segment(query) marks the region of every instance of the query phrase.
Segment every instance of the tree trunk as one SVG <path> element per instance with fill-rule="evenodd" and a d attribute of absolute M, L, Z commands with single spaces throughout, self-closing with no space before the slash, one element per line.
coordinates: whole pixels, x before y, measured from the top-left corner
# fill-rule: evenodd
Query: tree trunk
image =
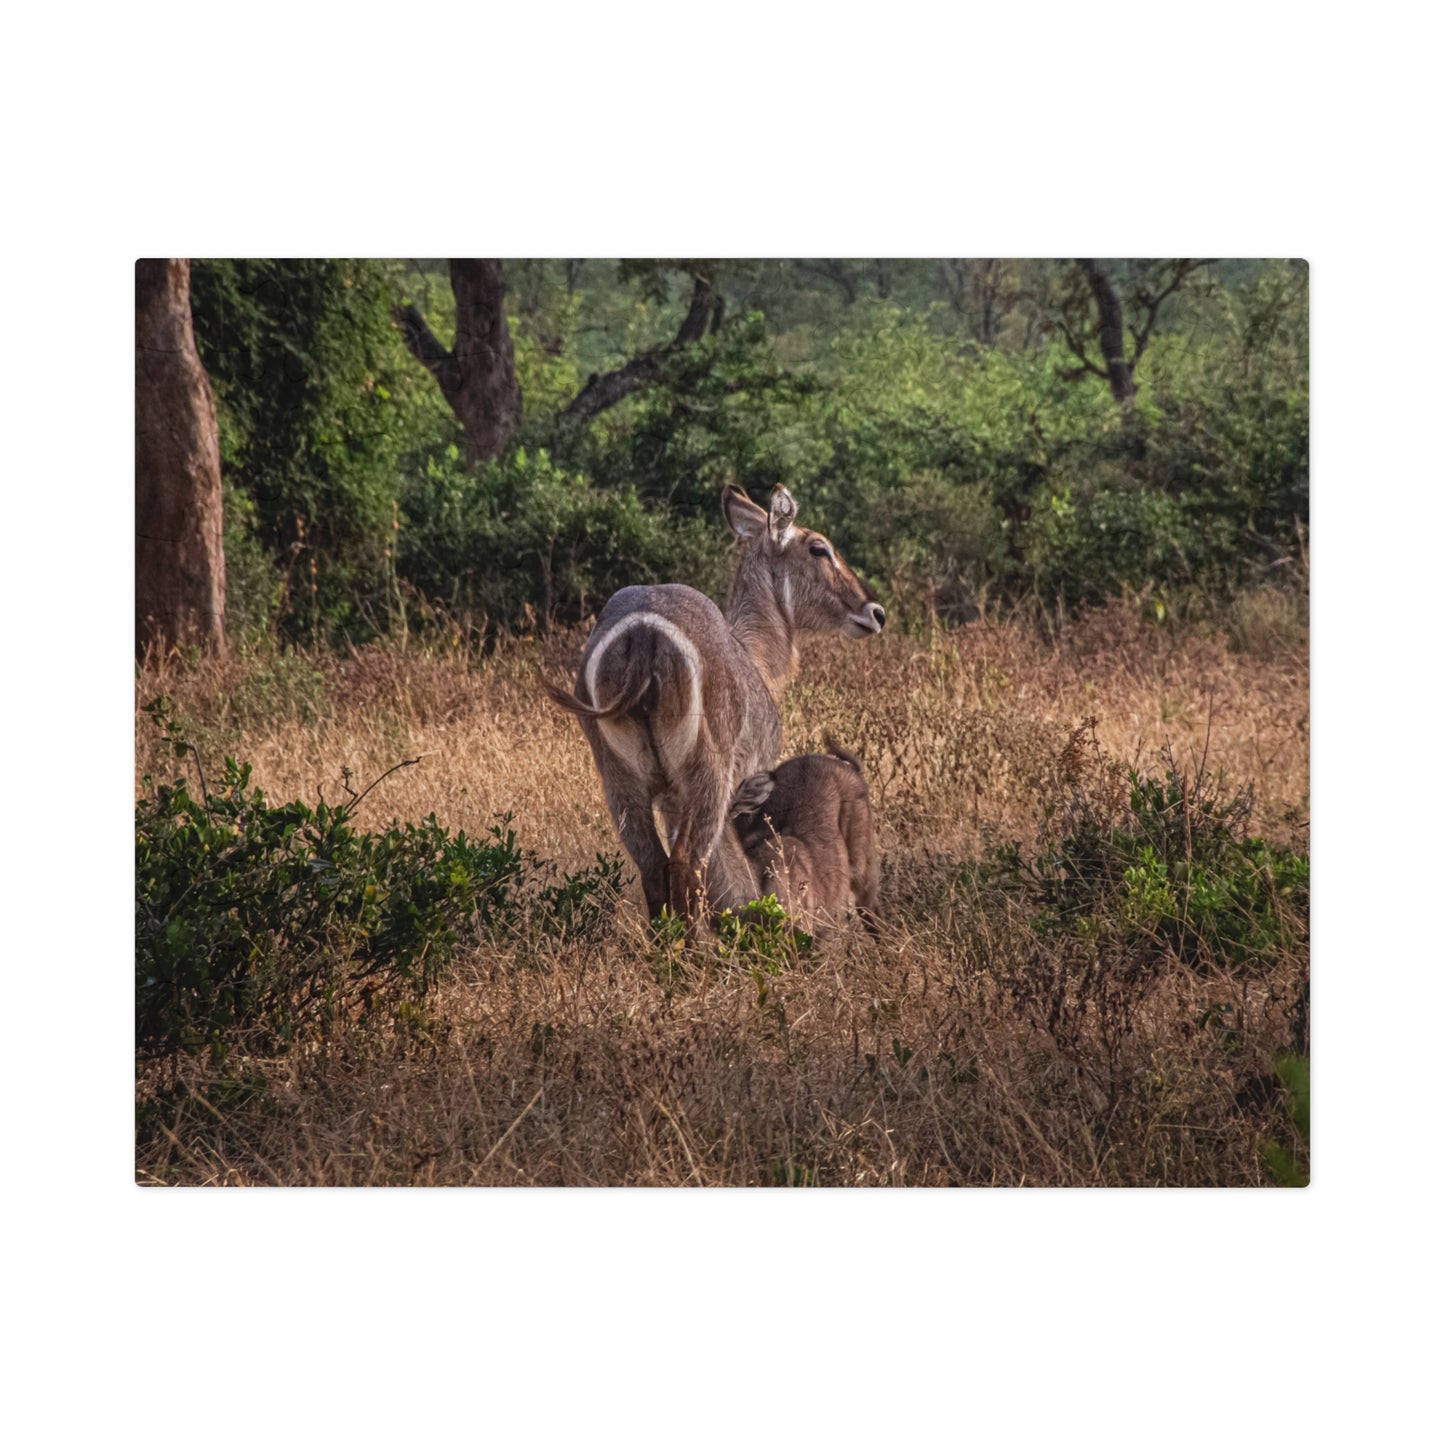
<path fill-rule="evenodd" d="M 1078 263 L 1090 286 L 1099 313 L 1099 340 L 1112 393 L 1117 403 L 1127 412 L 1133 409 L 1136 392 L 1133 376 L 1133 366 L 1125 356 L 1123 308 L 1118 295 L 1103 268 L 1094 259 L 1080 259 Z"/>
<path fill-rule="evenodd" d="M 474 466 L 501 455 L 521 421 L 522 400 L 504 302 L 505 287 L 500 260 L 456 259 L 449 262 L 451 282 L 456 301 L 456 338 L 452 351 L 445 350 L 414 306 L 406 307 L 397 314 L 408 349 L 432 372 L 465 432 L 467 462 Z"/>
<path fill-rule="evenodd" d="M 997 258 L 982 260 L 976 263 L 980 267 L 979 280 L 980 299 L 979 338 L 983 347 L 992 348 L 997 340 L 997 325 L 996 306 L 998 297 L 1000 264 Z"/>
<path fill-rule="evenodd" d="M 143 259 L 136 262 L 136 655 L 155 645 L 165 650 L 181 642 L 192 642 L 224 654 L 225 566 L 223 548 L 223 512 L 218 434 L 213 395 L 194 342 L 190 304 L 190 262 L 185 259 Z"/>

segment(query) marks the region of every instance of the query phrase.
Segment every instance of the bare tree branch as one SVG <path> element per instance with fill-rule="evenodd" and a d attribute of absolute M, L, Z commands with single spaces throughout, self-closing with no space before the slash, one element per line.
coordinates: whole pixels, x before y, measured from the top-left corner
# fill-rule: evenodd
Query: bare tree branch
<path fill-rule="evenodd" d="M 445 393 L 453 393 L 461 389 L 460 369 L 453 353 L 442 345 L 413 303 L 394 309 L 394 317 L 401 329 L 404 341 L 411 354 L 431 372 Z"/>
<path fill-rule="evenodd" d="M 627 397 L 658 377 L 667 361 L 711 332 L 716 332 L 722 321 L 724 300 L 713 278 L 695 275 L 690 305 L 675 337 L 669 342 L 631 359 L 621 367 L 602 375 L 593 374 L 579 393 L 557 417 L 561 426 L 578 426 Z"/>
<path fill-rule="evenodd" d="M 1088 354 L 1085 342 L 1074 330 L 1067 317 L 1060 317 L 1060 327 L 1067 345 L 1082 364 L 1077 373 L 1078 377 L 1091 373 L 1108 380 L 1108 372 L 1094 363 Z"/>
<path fill-rule="evenodd" d="M 1135 344 L 1134 354 L 1129 363 L 1131 372 L 1145 350 L 1156 323 L 1160 307 L 1168 297 L 1178 291 L 1190 274 L 1201 267 L 1211 263 L 1206 260 L 1186 258 L 1176 261 L 1168 284 L 1156 294 L 1146 287 L 1140 287 L 1136 293 L 1137 301 L 1145 307 L 1146 314 L 1142 324 L 1138 327 L 1131 325 L 1129 329 Z"/>

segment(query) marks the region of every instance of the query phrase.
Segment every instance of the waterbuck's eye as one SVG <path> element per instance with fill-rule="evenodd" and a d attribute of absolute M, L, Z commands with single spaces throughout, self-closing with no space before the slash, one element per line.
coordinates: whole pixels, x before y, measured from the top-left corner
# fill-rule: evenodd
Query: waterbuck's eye
<path fill-rule="evenodd" d="M 828 557 L 830 554 L 830 549 L 826 543 L 816 541 L 810 544 L 809 550 L 812 555 L 820 557 Z"/>

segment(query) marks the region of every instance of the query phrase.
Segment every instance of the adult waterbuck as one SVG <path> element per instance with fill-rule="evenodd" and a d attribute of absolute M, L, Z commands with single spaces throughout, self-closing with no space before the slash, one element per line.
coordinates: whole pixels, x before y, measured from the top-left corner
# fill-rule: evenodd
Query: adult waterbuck
<path fill-rule="evenodd" d="M 766 512 L 736 486 L 725 489 L 723 511 L 741 546 L 725 613 L 700 592 L 682 585 L 629 586 L 609 598 L 589 639 L 572 694 L 546 683 L 553 701 L 575 713 L 592 750 L 610 813 L 639 873 L 649 913 L 655 919 L 666 904 L 679 916 L 693 917 L 703 890 L 713 910 L 740 905 L 754 896 L 751 872 L 726 815 L 738 780 L 774 765 L 782 743 L 778 695 L 797 666 L 797 636 L 804 632 L 840 632 L 856 640 L 882 631 L 885 611 L 824 536 L 796 525 L 796 503 L 786 488 L 778 486 Z M 654 808 L 664 821 L 669 847 L 665 849 L 654 824 Z"/>
<path fill-rule="evenodd" d="M 760 896 L 774 894 L 798 925 L 819 938 L 842 919 L 852 902 L 869 932 L 878 932 L 880 869 L 867 786 L 858 757 L 828 738 L 828 754 L 808 754 L 790 758 L 771 771 L 748 776 L 741 782 L 730 807 L 730 817 L 755 879 L 754 891 Z"/>

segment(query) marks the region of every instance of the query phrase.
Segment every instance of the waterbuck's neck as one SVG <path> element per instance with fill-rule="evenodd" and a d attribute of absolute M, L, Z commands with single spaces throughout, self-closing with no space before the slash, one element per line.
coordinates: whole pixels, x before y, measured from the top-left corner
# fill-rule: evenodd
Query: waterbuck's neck
<path fill-rule="evenodd" d="M 793 618 L 787 603 L 786 578 L 780 583 L 764 558 L 747 552 L 742 559 L 730 590 L 725 616 L 735 635 L 743 645 L 774 696 L 779 697 L 797 667 L 798 659 Z"/>

